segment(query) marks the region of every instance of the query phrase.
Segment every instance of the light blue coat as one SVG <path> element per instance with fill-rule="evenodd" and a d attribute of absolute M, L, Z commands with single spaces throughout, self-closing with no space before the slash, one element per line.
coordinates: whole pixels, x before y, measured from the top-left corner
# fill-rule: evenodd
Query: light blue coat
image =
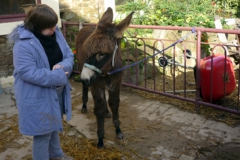
<path fill-rule="evenodd" d="M 14 89 L 18 111 L 19 111 L 19 128 L 21 133 L 25 135 L 40 135 L 55 131 L 63 131 L 61 111 L 56 90 L 56 86 L 64 86 L 63 96 L 66 116 L 69 121 L 72 115 L 71 102 L 71 95 L 70 93 L 71 87 L 65 72 L 71 73 L 74 61 L 73 60 L 73 54 L 58 27 L 55 32 L 56 34 L 56 39 L 60 47 L 63 54 L 63 60 L 59 64 L 63 65 L 65 69 L 59 68 L 54 70 L 50 70 L 50 66 L 46 55 L 44 49 L 39 41 L 32 32 L 24 29 L 23 25 L 16 27 L 8 37 L 10 42 L 14 43 L 13 52 L 14 73 L 13 74 L 15 79 L 14 84 Z"/>

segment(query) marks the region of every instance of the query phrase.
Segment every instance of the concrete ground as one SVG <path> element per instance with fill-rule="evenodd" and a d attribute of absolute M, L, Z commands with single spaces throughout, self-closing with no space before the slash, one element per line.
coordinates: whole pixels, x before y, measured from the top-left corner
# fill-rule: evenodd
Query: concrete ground
<path fill-rule="evenodd" d="M 181 110 L 176 107 L 154 100 L 146 99 L 138 95 L 123 89 L 121 94 L 120 115 L 121 127 L 124 134 L 124 139 L 120 140 L 116 138 L 115 132 L 110 118 L 105 120 L 105 137 L 104 141 L 105 145 L 111 145 L 131 151 L 132 155 L 131 159 L 136 160 L 141 159 L 148 160 L 211 160 L 236 160 L 240 159 L 240 127 L 233 127 L 221 122 L 214 121 L 206 118 L 202 115 Z M 1 85 L 4 91 L 0 96 L 0 160 L 14 160 L 31 159 L 31 137 L 19 135 L 12 139 L 6 140 L 1 144 L 3 140 L 18 132 L 17 128 L 12 128 L 7 135 L 3 134 L 10 125 L 10 121 L 14 121 L 17 127 L 17 111 L 12 90 L 12 77 L 0 79 Z M 80 112 L 81 108 L 81 84 L 70 79 L 73 89 L 72 93 L 73 109 L 73 118 L 68 123 L 88 138 L 97 141 L 96 128 L 96 121 L 93 112 L 93 101 L 89 92 L 88 113 L 84 115 Z M 10 142 L 15 141 L 14 145 Z"/>

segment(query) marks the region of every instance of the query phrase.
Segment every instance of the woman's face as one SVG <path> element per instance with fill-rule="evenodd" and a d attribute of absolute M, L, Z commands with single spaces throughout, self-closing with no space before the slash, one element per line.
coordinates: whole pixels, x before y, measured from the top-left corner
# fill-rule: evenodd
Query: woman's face
<path fill-rule="evenodd" d="M 43 29 L 41 33 L 46 36 L 50 36 L 55 32 L 56 26 L 53 26 L 55 27 L 44 29 L 44 31 Z"/>

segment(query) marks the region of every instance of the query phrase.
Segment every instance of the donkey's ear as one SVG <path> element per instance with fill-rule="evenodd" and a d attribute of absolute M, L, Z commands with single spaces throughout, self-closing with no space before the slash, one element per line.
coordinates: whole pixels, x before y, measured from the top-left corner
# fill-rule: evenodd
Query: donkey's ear
<path fill-rule="evenodd" d="M 116 30 L 117 30 L 115 34 L 115 37 L 118 38 L 122 38 L 123 34 L 125 30 L 129 25 L 131 21 L 133 13 L 135 12 L 133 11 L 124 19 L 116 26 Z"/>
<path fill-rule="evenodd" d="M 108 23 L 112 23 L 113 19 L 113 12 L 112 8 L 108 7 L 108 8 L 104 13 L 102 16 L 102 17 L 99 21 L 99 25 L 100 23 L 104 24 Z"/>

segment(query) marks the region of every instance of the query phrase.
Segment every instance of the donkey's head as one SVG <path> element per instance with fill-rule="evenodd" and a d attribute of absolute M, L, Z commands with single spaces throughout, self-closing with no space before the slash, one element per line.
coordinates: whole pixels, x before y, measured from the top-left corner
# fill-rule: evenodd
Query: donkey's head
<path fill-rule="evenodd" d="M 116 24 L 112 23 L 113 19 L 113 12 L 111 8 L 109 7 L 105 12 L 100 20 L 97 25 L 95 30 L 94 31 L 85 41 L 83 45 L 85 50 L 86 50 L 88 55 L 81 73 L 81 80 L 83 84 L 88 86 L 89 85 L 99 76 L 106 75 L 107 73 L 108 72 L 114 68 L 117 68 L 117 60 L 118 56 L 116 55 L 119 47 L 117 41 L 122 38 L 124 31 L 129 25 L 132 18 L 132 16 L 134 12 L 131 13 L 124 19 L 118 24 Z"/>

